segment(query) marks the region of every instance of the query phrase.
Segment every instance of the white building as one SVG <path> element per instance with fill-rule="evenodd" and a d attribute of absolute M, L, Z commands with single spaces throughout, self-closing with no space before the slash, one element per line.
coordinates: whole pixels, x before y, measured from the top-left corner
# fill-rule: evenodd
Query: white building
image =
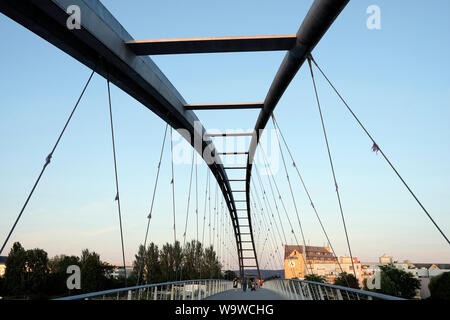
<path fill-rule="evenodd" d="M 123 266 L 119 267 L 115 266 L 113 270 L 110 275 L 111 278 L 117 279 L 120 277 L 124 277 L 125 275 L 124 267 Z M 133 267 L 129 266 L 126 266 L 126 274 L 127 278 L 130 277 L 130 276 L 133 271 Z"/>
<path fill-rule="evenodd" d="M 430 294 L 428 287 L 430 280 L 434 277 L 446 272 L 450 272 L 450 264 L 442 264 L 420 263 L 411 263 L 408 259 L 402 262 L 394 261 L 392 257 L 385 254 L 379 258 L 379 263 L 363 263 L 363 277 L 366 278 L 376 272 L 381 270 L 380 266 L 388 264 L 392 264 L 395 268 L 411 273 L 414 277 L 420 281 L 421 285 L 420 290 L 417 290 L 417 294 L 416 298 L 421 299 L 429 298 Z"/>

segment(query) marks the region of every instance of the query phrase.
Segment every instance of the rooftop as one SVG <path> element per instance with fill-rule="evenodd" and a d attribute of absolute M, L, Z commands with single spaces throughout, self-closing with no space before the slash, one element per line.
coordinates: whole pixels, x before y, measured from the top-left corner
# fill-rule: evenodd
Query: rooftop
<path fill-rule="evenodd" d="M 331 260 L 335 261 L 336 259 L 333 255 L 328 247 L 310 246 L 306 246 L 306 259 L 323 260 L 329 261 Z M 291 255 L 291 254 L 294 250 L 300 253 L 304 253 L 304 246 L 292 245 L 285 245 L 285 256 L 284 254 L 285 259 Z"/>

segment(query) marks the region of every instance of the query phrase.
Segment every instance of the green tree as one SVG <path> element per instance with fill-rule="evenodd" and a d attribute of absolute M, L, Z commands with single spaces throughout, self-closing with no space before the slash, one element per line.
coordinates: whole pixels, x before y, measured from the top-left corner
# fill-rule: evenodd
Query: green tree
<path fill-rule="evenodd" d="M 334 280 L 334 284 L 346 287 L 348 286 L 351 288 L 360 289 L 359 283 L 357 279 L 354 275 L 355 274 L 349 274 L 345 272 L 341 273 L 340 273 L 338 277 Z"/>
<path fill-rule="evenodd" d="M 420 281 L 414 277 L 412 273 L 398 269 L 392 264 L 380 266 L 381 272 L 381 289 L 375 290 L 375 291 L 389 295 L 410 299 L 416 296 L 416 290 L 420 288 Z"/>
<path fill-rule="evenodd" d="M 201 257 L 202 253 L 202 248 L 201 243 L 195 240 L 191 240 L 193 241 L 186 243 L 183 249 L 183 259 L 182 266 L 183 264 L 182 276 L 183 280 L 186 279 L 198 279 L 199 277 L 200 263 L 198 263 Z"/>
<path fill-rule="evenodd" d="M 428 286 L 431 294 L 431 298 L 434 299 L 446 300 L 450 300 L 450 272 L 446 272 L 439 275 L 440 276 L 433 277 L 430 281 L 429 286 Z"/>
<path fill-rule="evenodd" d="M 154 283 L 161 282 L 161 269 L 159 261 L 159 250 L 157 244 L 156 246 L 152 241 L 149 245 L 145 251 L 143 245 L 140 246 L 138 253 L 135 257 L 135 261 L 133 263 L 133 268 L 136 275 L 141 271 L 140 279 L 140 283 Z"/>
<path fill-rule="evenodd" d="M 206 277 L 215 278 L 220 278 L 221 276 L 221 265 L 212 246 L 208 246 L 210 247 L 205 248 L 203 255 L 202 262 L 203 260 L 202 266 L 203 264 L 203 273 Z"/>
<path fill-rule="evenodd" d="M 308 281 L 316 282 L 321 283 L 326 283 L 327 281 L 325 277 L 326 276 L 323 276 L 315 274 L 309 274 L 305 275 L 304 279 Z"/>
<path fill-rule="evenodd" d="M 145 262 L 147 255 L 147 253 L 144 246 L 140 244 L 137 255 L 136 253 L 135 255 L 135 259 L 133 263 L 133 270 L 136 274 L 140 274 L 140 277 L 139 282 L 142 283 L 146 283 L 146 269 Z"/>
<path fill-rule="evenodd" d="M 80 258 L 76 256 L 57 255 L 50 259 L 48 263 L 49 273 L 50 271 L 48 282 L 48 292 L 55 295 L 61 295 L 66 293 L 71 294 L 78 294 L 80 290 L 75 289 L 72 291 L 68 290 L 66 282 L 69 275 L 67 273 L 67 268 L 72 265 L 76 265 L 81 266 Z"/>
<path fill-rule="evenodd" d="M 113 268 L 100 260 L 100 256 L 94 252 L 90 252 L 86 248 L 82 253 L 80 260 L 81 266 L 81 288 L 83 292 L 92 292 L 101 290 L 105 288 L 108 282 L 107 277 Z"/>
<path fill-rule="evenodd" d="M 167 243 L 166 244 L 165 243 L 159 253 L 160 259 L 161 273 L 162 279 L 166 279 L 166 281 L 171 281 L 175 280 L 174 260 L 173 253 L 173 247 L 171 244 Z"/>
<path fill-rule="evenodd" d="M 27 255 L 25 250 L 19 242 L 15 242 L 12 247 L 7 258 L 5 263 L 6 267 L 4 287 L 7 295 L 12 295 L 16 296 L 20 295 L 24 295 L 26 286 L 26 265 Z"/>
<path fill-rule="evenodd" d="M 174 264 L 175 280 L 178 280 L 181 271 L 183 259 L 183 251 L 179 241 L 176 241 L 173 246 L 172 248 L 173 262 Z"/>
<path fill-rule="evenodd" d="M 224 279 L 229 280 L 234 280 L 232 279 L 237 278 L 237 274 L 234 271 L 230 270 L 226 270 L 224 273 Z"/>
<path fill-rule="evenodd" d="M 39 297 L 44 298 L 47 294 L 47 283 L 49 271 L 48 268 L 48 254 L 44 250 L 36 248 L 37 249 L 31 249 L 26 251 L 26 291 L 30 296 L 35 297 Z"/>

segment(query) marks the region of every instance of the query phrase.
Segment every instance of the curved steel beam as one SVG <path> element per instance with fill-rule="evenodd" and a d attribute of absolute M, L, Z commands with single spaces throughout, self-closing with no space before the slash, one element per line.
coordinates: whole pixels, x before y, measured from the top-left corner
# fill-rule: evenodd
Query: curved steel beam
<path fill-rule="evenodd" d="M 253 233 L 251 221 L 250 188 L 252 165 L 260 137 L 273 111 L 292 80 L 308 56 L 344 8 L 348 4 L 349 0 L 315 0 L 307 14 L 296 35 L 297 38 L 295 47 L 287 52 L 271 85 L 264 102 L 264 106 L 259 114 L 249 148 L 249 153 L 246 170 L 246 190 L 247 210 L 252 240 L 253 240 Z"/>
<path fill-rule="evenodd" d="M 30 30 L 106 78 L 152 111 L 175 129 L 186 129 L 191 137 L 185 137 L 202 157 L 205 150 L 210 152 L 219 161 L 208 164 L 218 183 L 226 202 L 232 222 L 236 240 L 238 257 L 242 254 L 238 220 L 232 190 L 227 175 L 210 139 L 204 137 L 205 131 L 202 125 L 195 125 L 198 119 L 194 112 L 185 108 L 186 102 L 180 94 L 150 58 L 145 56 L 136 56 L 124 42 L 134 40 L 131 36 L 98 0 L 43 0 L 39 1 L 27 0 L 1 0 L 0 5 L 0 11 L 4 14 Z M 72 4 L 80 8 L 81 28 L 72 30 L 67 27 L 68 14 L 67 10 Z"/>

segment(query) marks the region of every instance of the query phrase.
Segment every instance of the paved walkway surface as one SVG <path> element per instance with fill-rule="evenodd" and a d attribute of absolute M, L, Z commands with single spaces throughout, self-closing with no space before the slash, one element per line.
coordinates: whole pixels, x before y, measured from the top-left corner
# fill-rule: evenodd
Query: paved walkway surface
<path fill-rule="evenodd" d="M 240 287 L 236 292 L 233 290 L 229 290 L 206 298 L 206 300 L 287 300 L 287 299 L 279 295 L 273 291 L 262 288 L 255 291 L 246 290 L 248 291 L 244 292 Z"/>

